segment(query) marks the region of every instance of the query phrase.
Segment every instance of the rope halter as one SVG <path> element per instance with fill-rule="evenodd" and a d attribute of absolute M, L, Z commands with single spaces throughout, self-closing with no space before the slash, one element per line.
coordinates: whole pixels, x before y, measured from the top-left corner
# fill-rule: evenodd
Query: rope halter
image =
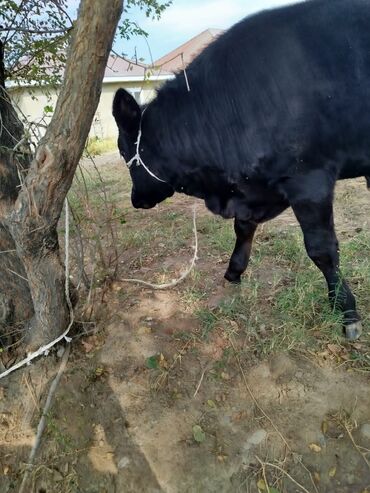
<path fill-rule="evenodd" d="M 140 155 L 140 145 L 142 134 L 142 129 L 141 127 L 142 123 L 142 119 L 146 108 L 145 108 L 142 113 L 140 121 L 138 136 L 136 143 L 135 142 L 136 148 L 136 152 L 134 156 L 126 163 L 128 168 L 130 169 L 130 168 L 135 161 L 137 166 L 141 166 L 146 170 L 148 174 L 157 180 L 164 183 L 168 183 L 166 181 L 160 178 L 153 173 L 145 164 L 143 160 Z"/>

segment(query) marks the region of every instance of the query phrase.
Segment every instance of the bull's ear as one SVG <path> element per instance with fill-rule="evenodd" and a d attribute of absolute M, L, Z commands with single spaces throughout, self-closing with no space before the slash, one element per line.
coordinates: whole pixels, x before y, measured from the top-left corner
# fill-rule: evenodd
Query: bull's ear
<path fill-rule="evenodd" d="M 113 108 L 112 112 L 118 126 L 120 128 L 126 133 L 130 135 L 134 134 L 135 136 L 138 132 L 140 123 L 141 115 L 141 108 L 130 93 L 125 90 L 121 88 L 116 92 L 113 102 Z"/>

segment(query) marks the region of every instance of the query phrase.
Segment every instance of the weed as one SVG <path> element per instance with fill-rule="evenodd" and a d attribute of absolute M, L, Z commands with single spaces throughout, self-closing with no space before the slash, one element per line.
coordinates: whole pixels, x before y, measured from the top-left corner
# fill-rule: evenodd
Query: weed
<path fill-rule="evenodd" d="M 66 433 L 62 428 L 52 413 L 47 413 L 47 433 L 49 437 L 52 441 L 58 445 L 63 452 L 71 452 L 76 446 L 71 436 Z"/>
<path fill-rule="evenodd" d="M 113 151 L 117 148 L 117 144 L 116 139 L 111 138 L 109 139 L 102 139 L 98 137 L 92 137 L 94 138 L 89 138 L 86 144 L 85 150 L 85 154 L 89 156 L 90 155 L 94 156 L 103 154 L 109 152 Z"/>

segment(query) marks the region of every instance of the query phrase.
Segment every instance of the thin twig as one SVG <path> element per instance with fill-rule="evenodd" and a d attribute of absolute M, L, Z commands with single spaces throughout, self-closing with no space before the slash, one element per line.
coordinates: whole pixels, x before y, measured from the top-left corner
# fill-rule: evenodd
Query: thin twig
<path fill-rule="evenodd" d="M 28 279 L 16 272 L 8 268 L 7 270 L 18 277 L 22 279 L 26 282 L 28 283 Z"/>
<path fill-rule="evenodd" d="M 41 35 L 42 34 L 60 34 L 65 33 L 72 29 L 72 27 L 63 29 L 57 29 L 43 30 L 31 29 L 19 27 L 11 28 L 13 27 L 7 27 L 3 28 L 0 28 L 0 32 L 10 32 L 8 31 L 20 33 L 35 34 Z"/>
<path fill-rule="evenodd" d="M 294 479 L 291 475 L 278 465 L 267 462 L 262 463 L 266 466 L 274 468 L 278 470 L 285 475 L 297 486 L 305 493 L 310 493 L 306 488 Z M 257 460 L 261 463 L 263 462 L 256 456 Z M 315 486 L 315 488 L 317 492 L 317 488 Z"/>
<path fill-rule="evenodd" d="M 358 452 L 362 457 L 366 464 L 369 469 L 370 469 L 370 464 L 365 454 L 361 451 L 359 447 L 356 443 L 354 439 L 350 430 L 345 422 L 343 422 L 342 425 L 345 429 L 353 445 Z"/>
<path fill-rule="evenodd" d="M 32 386 L 32 380 L 31 382 L 28 380 L 31 380 L 29 375 L 26 375 L 24 380 L 25 380 L 27 386 L 34 403 L 35 409 L 36 407 L 39 411 L 39 405 L 36 398 L 35 392 Z"/>
<path fill-rule="evenodd" d="M 63 355 L 61 363 L 58 372 L 51 385 L 49 391 L 42 414 L 40 421 L 38 425 L 37 430 L 35 441 L 30 453 L 25 473 L 18 493 L 22 493 L 26 492 L 26 487 L 29 476 L 33 466 L 34 460 L 40 444 L 41 440 L 46 424 L 46 420 L 52 401 L 53 397 L 62 375 L 66 367 L 68 360 L 70 352 L 70 345 L 68 344 Z"/>
<path fill-rule="evenodd" d="M 204 378 L 205 374 L 208 371 L 209 365 L 208 363 L 202 372 L 199 382 L 193 396 L 194 399 L 198 393 Z"/>
<path fill-rule="evenodd" d="M 267 493 L 270 493 L 270 489 L 268 483 L 266 475 L 266 463 L 264 463 L 257 455 L 256 458 L 261 465 L 262 469 L 262 473 L 265 485 L 267 489 Z"/>
<path fill-rule="evenodd" d="M 179 278 L 174 280 L 169 283 L 161 284 L 154 284 L 138 279 L 121 279 L 122 282 L 137 283 L 156 290 L 162 290 L 174 287 L 181 283 L 190 273 L 193 269 L 198 258 L 198 237 L 196 223 L 196 208 L 194 205 L 193 214 L 193 221 L 194 243 L 194 254 L 190 264 L 188 268 Z"/>

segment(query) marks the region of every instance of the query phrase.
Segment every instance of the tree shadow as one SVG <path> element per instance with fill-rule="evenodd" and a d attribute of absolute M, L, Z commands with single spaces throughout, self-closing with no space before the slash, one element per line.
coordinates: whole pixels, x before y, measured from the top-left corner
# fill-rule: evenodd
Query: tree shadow
<path fill-rule="evenodd" d="M 139 492 L 158 493 L 163 491 L 145 456 L 130 435 L 130 431 L 122 408 L 105 375 L 100 374 L 92 359 L 91 372 L 70 365 L 60 382 L 47 421 L 47 425 L 25 492 L 30 493 L 135 493 Z M 5 493 L 18 491 L 21 483 L 30 451 L 31 440 L 27 439 L 27 433 L 22 437 L 20 431 L 21 421 L 15 417 L 15 409 L 22 407 L 23 419 L 33 409 L 29 418 L 31 429 L 35 432 L 41 415 L 34 405 L 35 400 L 30 396 L 26 404 L 24 399 L 27 392 L 24 375 L 31 370 L 27 369 L 14 375 L 2 384 L 10 393 L 9 397 L 0 401 L 0 421 L 2 428 L 8 427 L 8 433 L 4 433 L 0 445 L 0 492 Z M 54 375 L 46 379 L 41 392 L 44 401 Z M 32 371 L 34 380 L 36 372 L 34 367 Z M 19 445 L 22 440 L 28 444 Z"/>

